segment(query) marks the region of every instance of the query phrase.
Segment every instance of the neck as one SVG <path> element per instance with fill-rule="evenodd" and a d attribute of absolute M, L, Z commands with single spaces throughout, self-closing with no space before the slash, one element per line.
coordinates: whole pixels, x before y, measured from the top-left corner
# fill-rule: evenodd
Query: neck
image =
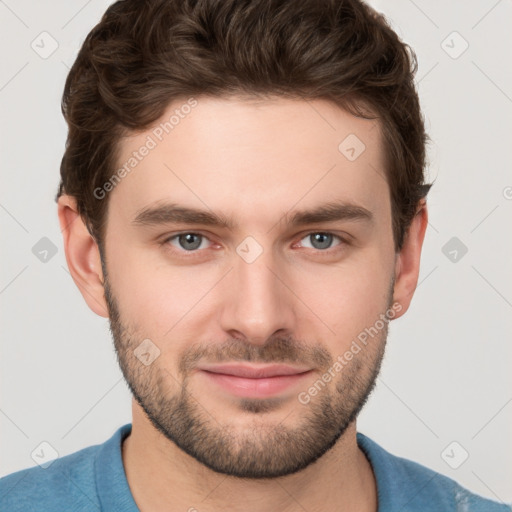
<path fill-rule="evenodd" d="M 294 474 L 272 479 L 242 479 L 214 472 L 184 452 L 155 429 L 138 404 L 133 401 L 132 433 L 123 441 L 122 458 L 129 486 L 135 501 L 141 512 L 179 511 L 202 512 L 230 511 L 259 512 L 263 510 L 270 512 L 325 511 L 377 512 L 376 483 L 371 466 L 357 444 L 355 422 L 350 425 L 331 450 L 305 469 Z"/>

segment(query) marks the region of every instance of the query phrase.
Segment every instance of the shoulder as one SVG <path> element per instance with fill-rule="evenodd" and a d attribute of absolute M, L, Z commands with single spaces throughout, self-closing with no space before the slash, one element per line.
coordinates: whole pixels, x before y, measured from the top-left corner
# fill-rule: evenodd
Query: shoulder
<path fill-rule="evenodd" d="M 13 512 L 18 511 L 65 510 L 71 503 L 75 511 L 100 509 L 95 486 L 94 460 L 100 445 L 85 448 L 69 455 L 56 459 L 45 468 L 38 466 L 15 472 L 0 479 L 0 500 L 2 504 L 2 510 Z"/>
<path fill-rule="evenodd" d="M 428 512 L 432 511 L 475 512 L 512 512 L 512 506 L 501 504 L 474 494 L 460 485 L 452 479 L 410 460 L 393 455 L 365 435 L 358 433 L 357 438 L 358 444 L 367 457 L 371 464 L 377 481 L 377 487 L 379 499 L 379 511 L 400 510 Z"/>

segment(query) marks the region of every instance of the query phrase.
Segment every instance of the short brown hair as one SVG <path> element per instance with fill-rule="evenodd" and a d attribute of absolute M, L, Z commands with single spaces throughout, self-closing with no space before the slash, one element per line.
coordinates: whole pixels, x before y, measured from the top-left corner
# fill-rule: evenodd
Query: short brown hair
<path fill-rule="evenodd" d="M 123 135 L 144 130 L 161 117 L 171 102 L 189 96 L 253 96 L 261 99 L 269 96 L 329 100 L 357 116 L 380 119 L 385 144 L 386 176 L 390 190 L 395 250 L 400 250 L 419 203 L 431 186 L 424 183 L 426 133 L 414 81 L 417 66 L 415 54 L 390 27 L 384 17 L 359 0 L 123 0 L 112 4 L 86 38 L 66 80 L 62 101 L 62 110 L 69 128 L 66 146 L 60 169 L 61 179 L 56 199 L 63 193 L 76 197 L 78 211 L 92 235 L 101 246 L 105 232 L 108 201 L 97 198 L 93 191 L 109 180 L 116 165 L 118 142 Z"/>

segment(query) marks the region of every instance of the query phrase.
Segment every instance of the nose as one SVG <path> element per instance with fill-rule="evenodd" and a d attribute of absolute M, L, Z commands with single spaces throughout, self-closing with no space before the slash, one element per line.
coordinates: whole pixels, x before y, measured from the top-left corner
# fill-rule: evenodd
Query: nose
<path fill-rule="evenodd" d="M 296 298 L 287 286 L 285 273 L 282 268 L 278 267 L 270 252 L 265 251 L 255 261 L 249 263 L 240 258 L 235 259 L 234 267 L 229 276 L 229 282 L 225 283 L 227 299 L 223 302 L 220 316 L 221 328 L 233 338 L 242 339 L 253 344 L 264 345 L 271 336 L 279 335 L 283 336 L 288 335 L 294 330 L 296 318 Z"/>

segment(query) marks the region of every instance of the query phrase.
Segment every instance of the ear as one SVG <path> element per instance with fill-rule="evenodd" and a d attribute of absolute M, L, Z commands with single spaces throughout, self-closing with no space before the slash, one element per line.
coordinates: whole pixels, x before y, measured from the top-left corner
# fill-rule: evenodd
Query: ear
<path fill-rule="evenodd" d="M 425 198 L 419 202 L 416 213 L 406 234 L 402 248 L 396 256 L 395 269 L 395 280 L 393 301 L 401 305 L 402 309 L 397 314 L 394 318 L 402 316 L 408 309 L 417 285 L 420 267 L 420 260 L 422 247 L 428 221 L 428 214 Z"/>
<path fill-rule="evenodd" d="M 78 212 L 75 198 L 68 195 L 61 195 L 58 200 L 58 215 L 63 239 L 67 265 L 74 281 L 91 310 L 102 317 L 108 317 L 108 310 L 104 295 L 104 278 L 102 270 L 99 249 L 96 242 L 89 232 L 86 226 Z"/>

